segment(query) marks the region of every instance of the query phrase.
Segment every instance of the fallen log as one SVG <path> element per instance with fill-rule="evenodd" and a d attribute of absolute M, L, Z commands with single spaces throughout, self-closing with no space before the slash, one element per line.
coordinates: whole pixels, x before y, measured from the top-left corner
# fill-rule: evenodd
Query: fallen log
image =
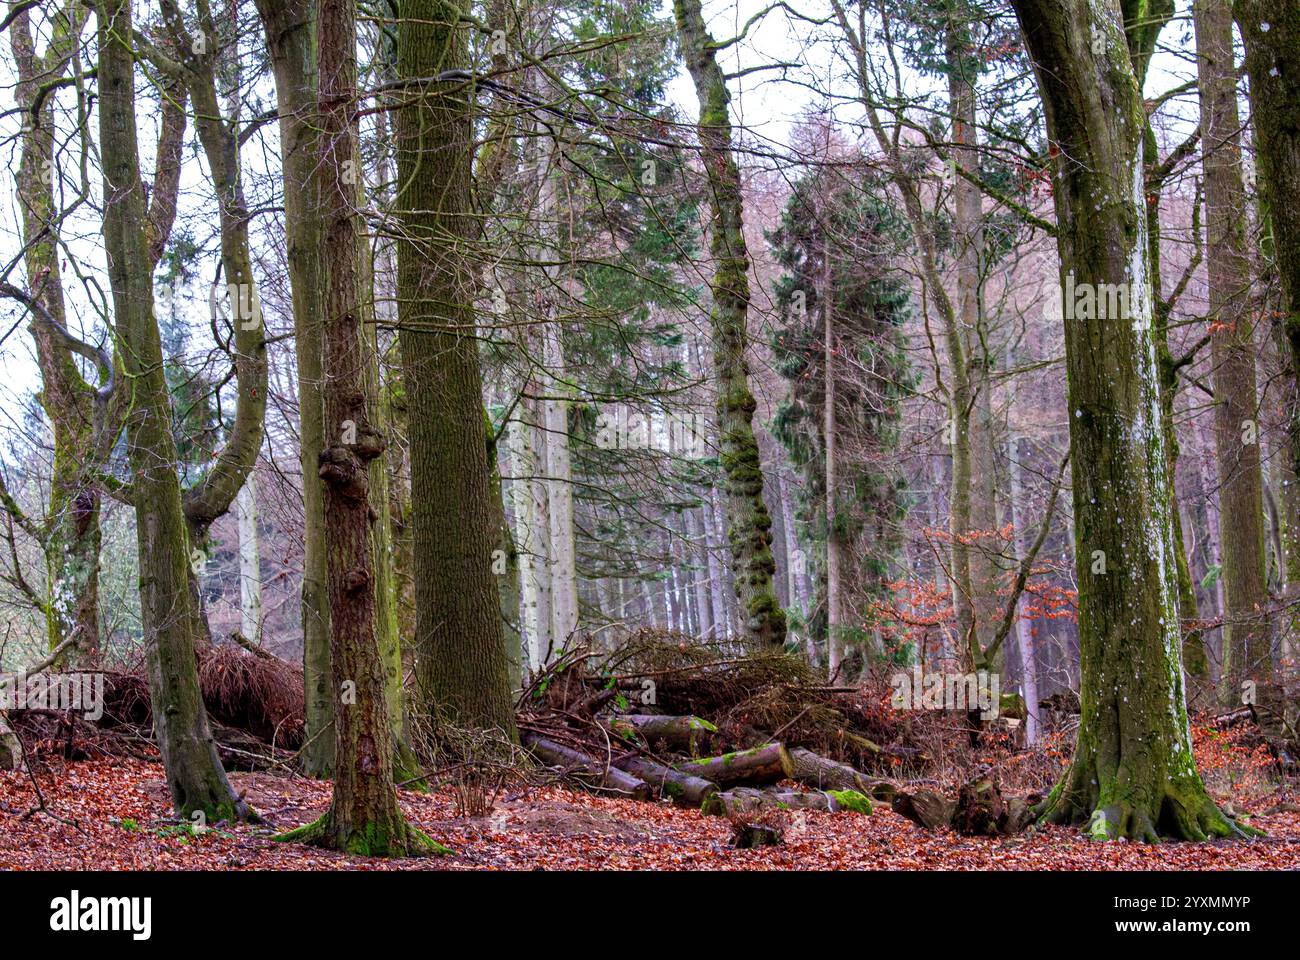
<path fill-rule="evenodd" d="M 525 742 L 532 752 L 548 765 L 559 768 L 562 776 L 573 779 L 587 787 L 644 801 L 652 798 L 653 791 L 650 785 L 643 780 L 623 770 L 607 765 L 588 755 L 536 735 L 525 733 Z"/>
<path fill-rule="evenodd" d="M 783 810 L 807 810 L 832 813 L 847 811 L 870 813 L 873 808 L 870 799 L 856 790 L 821 790 L 806 792 L 769 788 L 765 790 L 749 787 L 737 787 L 717 795 L 721 806 L 715 812 L 729 816 L 742 816 L 758 810 L 770 809 Z"/>
<path fill-rule="evenodd" d="M 887 801 L 892 799 L 898 788 L 890 781 L 868 776 L 849 765 L 825 758 L 804 748 L 794 748 L 789 751 L 793 771 L 792 780 L 820 789 L 855 790 L 873 798 Z"/>
<path fill-rule="evenodd" d="M 724 754 L 720 756 L 685 762 L 677 765 L 679 770 L 725 787 L 744 785 L 764 785 L 793 777 L 793 767 L 789 753 L 782 743 L 772 743 L 756 748 Z"/>
<path fill-rule="evenodd" d="M 718 785 L 713 782 L 690 775 L 636 755 L 631 755 L 615 760 L 616 767 L 648 783 L 659 796 L 670 799 L 675 805 L 700 809 L 707 813 L 713 811 L 717 804 Z"/>
<path fill-rule="evenodd" d="M 666 745 L 693 753 L 699 748 L 710 742 L 718 727 L 708 721 L 694 716 L 672 716 L 637 714 L 631 714 L 611 718 L 601 723 L 612 733 L 624 739 L 637 739 L 645 744 L 662 740 Z"/>
<path fill-rule="evenodd" d="M 720 805 L 715 811 L 720 815 L 740 816 L 764 809 L 791 810 L 812 810 L 820 812 L 839 812 L 839 804 L 828 792 L 820 791 L 802 793 L 795 791 L 762 790 L 751 787 L 737 787 L 717 795 Z"/>

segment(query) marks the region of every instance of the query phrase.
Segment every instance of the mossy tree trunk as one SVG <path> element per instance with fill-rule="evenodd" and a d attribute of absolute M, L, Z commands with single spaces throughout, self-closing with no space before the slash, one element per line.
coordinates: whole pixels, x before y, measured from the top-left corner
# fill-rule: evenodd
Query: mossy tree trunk
<path fill-rule="evenodd" d="M 956 249 L 956 329 L 948 332 L 948 342 L 960 339 L 960 350 L 949 356 L 954 393 L 951 433 L 954 461 L 951 526 L 954 591 L 959 635 L 966 642 L 965 658 L 974 668 L 1002 671 L 1000 647 L 991 663 L 983 652 L 996 624 L 1000 572 L 987 536 L 998 526 L 990 370 L 986 342 L 983 282 L 984 240 L 982 194 L 978 186 L 960 175 L 953 175 L 953 235 Z M 975 84 L 979 69 L 968 26 L 974 15 L 966 3 L 956 3 L 949 9 L 945 50 L 952 132 L 952 161 L 968 172 L 977 173 L 980 168 Z M 955 488 L 960 476 L 965 489 Z"/>
<path fill-rule="evenodd" d="M 302 764 L 309 775 L 327 777 L 333 768 L 335 738 L 332 729 L 335 699 L 331 686 L 329 602 L 326 586 L 324 492 L 316 477 L 324 440 L 321 320 L 322 283 L 319 160 L 314 123 L 317 80 L 315 0 L 255 0 L 263 25 L 275 82 L 279 120 L 288 268 L 294 316 L 294 341 L 297 371 L 303 506 L 303 549 L 302 616 L 306 735 Z"/>
<path fill-rule="evenodd" d="M 1234 15 L 1245 45 L 1245 66 L 1248 77 L 1255 148 L 1259 171 L 1263 254 L 1274 259 L 1278 276 L 1281 336 L 1285 339 L 1292 379 L 1300 384 L 1300 6 L 1292 0 L 1235 0 Z M 1291 451 L 1290 474 L 1300 477 L 1300 404 L 1291 399 L 1289 430 Z"/>
<path fill-rule="evenodd" d="M 384 668 L 385 686 L 394 762 L 394 776 L 397 783 L 423 783 L 419 762 L 409 742 L 396 579 L 390 480 L 390 428 L 388 405 L 383 399 L 382 373 L 377 321 L 373 293 L 374 266 L 368 236 L 359 230 L 357 251 L 359 270 L 358 288 L 360 292 L 359 312 L 365 358 L 365 387 L 370 427 L 384 440 L 384 450 L 368 464 L 369 496 L 372 521 L 377 643 Z M 364 188 L 358 190 L 358 205 L 365 206 Z"/>
<path fill-rule="evenodd" d="M 474 310 L 475 284 L 471 248 L 479 232 L 471 207 L 472 91 L 464 82 L 430 83 L 427 78 L 468 64 L 469 38 L 461 19 L 466 9 L 458 0 L 420 0 L 403 4 L 397 44 L 399 78 L 409 83 L 397 97 L 395 128 L 398 169 L 396 212 L 403 226 L 398 252 L 399 333 L 410 440 L 417 635 L 417 679 L 424 708 L 438 718 L 461 726 L 498 730 L 515 738 L 513 703 L 497 590 L 491 566 L 498 535 L 491 489 Z"/>
<path fill-rule="evenodd" d="M 1054 189 L 1062 285 L 1092 284 L 1092 291 L 1123 291 L 1118 310 L 1066 310 L 1065 337 L 1079 597 L 1082 715 L 1072 766 L 1038 811 L 1053 822 L 1085 822 L 1094 839 L 1227 836 L 1240 832 L 1207 795 L 1194 764 L 1185 702 L 1170 513 L 1171 505 L 1153 331 L 1153 304 L 1144 207 L 1143 143 L 1146 121 L 1141 91 L 1147 58 L 1173 3 L 1107 0 L 1012 0 L 1037 71 L 1054 157 Z"/>
<path fill-rule="evenodd" d="M 199 688 L 187 579 L 189 551 L 159 332 L 153 309 L 152 270 L 144 195 L 138 167 L 130 0 L 112 0 L 99 9 L 98 36 L 99 133 L 104 176 L 104 234 L 122 372 L 134 392 L 127 424 L 132 496 L 136 513 L 141 609 L 154 727 L 175 809 L 184 818 L 199 810 L 211 821 L 248 818 L 252 813 L 231 789 L 217 756 Z"/>
<path fill-rule="evenodd" d="M 202 44 L 192 35 L 175 0 L 162 0 L 161 9 L 177 59 L 173 61 L 157 50 L 148 51 L 157 66 L 186 87 L 194 110 L 196 130 L 204 152 L 217 201 L 224 294 L 214 291 L 213 302 L 229 311 L 224 319 L 212 318 L 232 346 L 236 392 L 235 415 L 213 465 L 197 484 L 183 492 L 183 504 L 191 545 L 203 550 L 212 523 L 228 511 L 252 471 L 263 440 L 268 376 L 265 333 L 258 289 L 253 271 L 249 235 L 250 213 L 244 196 L 240 157 L 240 115 L 224 115 L 217 90 L 217 72 L 223 72 L 238 85 L 238 74 L 232 67 L 232 25 L 222 32 L 206 4 L 199 4 L 195 20 Z M 211 640 L 197 575 L 191 570 L 190 592 L 196 640 Z"/>
<path fill-rule="evenodd" d="M 786 615 L 777 602 L 774 585 L 775 563 L 771 549 L 772 523 L 763 498 L 763 475 L 752 420 L 757 405 L 749 386 L 746 356 L 750 261 L 743 234 L 743 206 L 740 172 L 732 151 L 732 134 L 726 78 L 717 61 L 717 45 L 707 30 L 699 0 L 674 0 L 674 11 L 683 54 L 700 103 L 698 132 L 709 189 L 713 308 L 711 314 L 720 455 L 725 478 L 726 512 L 731 561 L 745 640 L 756 649 L 783 645 L 786 633 Z"/>
<path fill-rule="evenodd" d="M 1222 665 L 1221 697 L 1226 704 L 1239 699 L 1243 680 L 1271 673 L 1263 497 L 1260 446 L 1261 442 L 1255 364 L 1254 320 L 1250 306 L 1251 272 L 1246 237 L 1247 208 L 1242 169 L 1231 0 L 1196 0 L 1194 6 L 1201 113 L 1213 378 L 1215 397 L 1215 445 L 1220 489 L 1223 575 L 1226 609 Z"/>
<path fill-rule="evenodd" d="M 357 201 L 356 6 L 346 0 L 321 0 L 318 6 L 319 106 L 323 280 L 324 402 L 326 446 L 317 469 L 331 526 L 326 555 L 332 631 L 331 657 L 333 688 L 336 694 L 334 787 L 330 808 L 322 818 L 282 837 L 364 855 L 397 856 L 430 852 L 435 845 L 404 819 L 394 786 L 393 750 L 384 661 L 378 644 L 373 512 L 370 500 L 370 465 L 383 450 L 383 439 L 372 423 L 375 400 L 363 317 Z"/>
<path fill-rule="evenodd" d="M 36 320 L 31 326 L 42 383 L 38 398 L 52 426 L 53 466 L 44 523 L 38 531 L 46 562 L 47 582 L 45 609 L 49 650 L 55 649 L 67 638 L 75 635 L 75 652 L 62 658 L 75 664 L 94 663 L 99 655 L 98 593 L 99 585 L 101 491 L 88 475 L 97 459 L 94 453 L 96 408 L 95 390 L 81 375 L 72 350 L 49 324 Z M 19 9 L 10 26 L 11 47 L 18 73 L 14 99 L 22 111 L 21 154 L 15 179 L 21 215 L 28 290 L 53 322 L 66 329 L 66 314 L 58 252 L 60 218 L 54 195 L 56 168 L 54 97 L 46 95 L 43 87 L 64 76 L 72 56 L 76 55 L 86 14 L 70 3 L 53 21 L 53 34 L 44 53 L 37 54 L 28 10 Z"/>
<path fill-rule="evenodd" d="M 822 266 L 821 289 L 818 295 L 823 321 L 823 373 L 824 381 L 823 438 L 825 486 L 826 544 L 827 672 L 832 683 L 839 681 L 844 652 L 842 586 L 841 569 L 844 543 L 837 521 L 837 456 L 836 387 L 834 302 L 835 298 L 833 265 L 829 234 L 824 230 L 822 240 Z M 823 222 L 828 224 L 827 211 L 822 211 Z"/>
<path fill-rule="evenodd" d="M 1153 292 L 1153 320 L 1155 348 L 1160 381 L 1161 425 L 1165 446 L 1169 490 L 1174 502 L 1170 511 L 1174 551 L 1176 586 L 1181 621 L 1185 624 L 1198 618 L 1198 605 L 1187 556 L 1181 514 L 1177 502 L 1176 477 L 1180 448 L 1174 418 L 1174 410 L 1181 367 L 1195 357 L 1193 353 L 1175 359 L 1169 345 L 1169 322 L 1172 312 L 1172 299 L 1163 296 L 1161 243 L 1162 231 L 1160 215 L 1161 195 L 1173 165 L 1168 162 L 1160 162 L 1155 134 L 1148 121 L 1144 134 L 1144 160 L 1147 195 L 1147 220 L 1149 267 Z M 1209 668 L 1202 629 L 1185 629 L 1182 646 L 1184 673 L 1194 684 L 1188 692 L 1189 702 L 1193 703 L 1209 686 Z"/>

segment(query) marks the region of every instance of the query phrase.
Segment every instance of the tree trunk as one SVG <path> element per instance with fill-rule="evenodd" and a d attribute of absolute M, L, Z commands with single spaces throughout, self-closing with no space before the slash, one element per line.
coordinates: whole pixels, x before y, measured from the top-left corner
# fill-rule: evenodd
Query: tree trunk
<path fill-rule="evenodd" d="M 690 547 L 687 552 L 691 560 L 691 576 L 698 622 L 698 637 L 708 640 L 713 639 L 715 630 L 708 572 L 708 551 L 707 536 L 702 510 L 691 508 L 686 511 L 684 516 Z"/>
<path fill-rule="evenodd" d="M 375 561 L 369 465 L 383 450 L 383 439 L 371 423 L 375 405 L 362 317 L 356 180 L 352 178 L 357 162 L 355 5 L 341 0 L 321 0 L 318 7 L 321 210 L 324 226 L 322 263 L 325 282 L 323 308 L 325 436 L 329 445 L 322 453 L 318 474 L 325 488 L 324 499 L 330 522 L 327 567 L 332 633 L 331 656 L 333 685 L 337 694 L 334 787 L 330 808 L 321 819 L 281 837 L 368 856 L 399 856 L 431 852 L 439 848 L 422 832 L 408 824 L 399 807 L 393 779 L 393 750 L 384 665 L 377 637 Z"/>
<path fill-rule="evenodd" d="M 552 624 L 550 633 L 557 647 L 561 647 L 572 638 L 578 626 L 578 607 L 571 462 L 569 446 L 569 400 L 563 394 L 567 389 L 559 379 L 565 363 L 560 331 L 557 323 L 551 322 L 544 333 L 545 367 L 552 372 L 547 388 L 547 397 L 544 401 L 544 428 L 542 435 L 546 452 L 546 481 L 549 510 L 551 552 L 549 570 Z"/>
<path fill-rule="evenodd" d="M 1037 742 L 1040 723 L 1037 662 L 1031 621 L 1023 610 L 1025 597 L 1023 593 L 1017 600 L 1015 639 L 1021 664 L 1022 686 L 1026 709 L 1025 744 L 1031 745 Z M 1020 558 L 1026 557 L 1028 547 L 1023 527 L 1026 517 L 1020 502 L 1023 492 L 1018 438 L 1012 432 L 1009 438 L 1008 472 L 1009 478 L 1008 502 L 1015 554 Z"/>
<path fill-rule="evenodd" d="M 534 439 L 538 430 L 532 421 L 533 402 L 527 397 L 520 399 L 507 429 L 511 477 L 511 495 L 516 532 L 515 539 L 519 553 L 519 571 L 521 587 L 521 622 L 526 646 L 528 668 L 534 671 L 541 667 L 551 646 L 549 591 L 543 585 L 548 557 L 549 529 L 546 537 L 541 537 L 539 516 L 544 506 L 537 495 L 539 470 L 534 453 Z M 527 384 L 520 384 L 518 389 L 527 390 Z"/>
<path fill-rule="evenodd" d="M 137 531 L 141 611 L 154 728 L 175 810 L 183 819 L 200 812 L 209 822 L 251 818 L 252 810 L 234 794 L 219 761 L 199 688 L 187 577 L 190 560 L 159 331 L 153 310 L 152 263 L 146 230 L 146 209 L 138 165 L 133 56 L 128 40 L 132 34 L 130 0 L 112 0 L 98 10 L 100 148 L 104 174 L 104 235 L 122 373 L 134 392 L 127 427 Z"/>
<path fill-rule="evenodd" d="M 1292 0 L 1236 0 L 1233 10 L 1245 44 L 1245 66 L 1249 81 L 1255 144 L 1260 176 L 1261 217 L 1264 227 L 1266 252 L 1274 254 L 1280 285 L 1282 323 L 1289 346 L 1292 377 L 1300 384 L 1300 7 Z M 1292 404 L 1290 414 L 1292 469 L 1300 476 L 1300 404 Z"/>
<path fill-rule="evenodd" d="M 375 603 L 376 641 L 383 666 L 385 690 L 392 744 L 395 783 L 424 785 L 420 773 L 420 765 L 408 738 L 407 708 L 396 582 L 390 483 L 388 405 L 380 400 L 383 390 L 377 320 L 373 294 L 374 284 L 370 242 L 364 231 L 358 230 L 357 240 L 359 304 L 358 311 L 365 365 L 365 389 L 368 421 L 375 433 L 383 439 L 383 451 L 367 464 L 372 537 Z M 365 205 L 364 181 L 360 178 L 355 192 L 357 205 Z"/>
<path fill-rule="evenodd" d="M 400 95 L 396 121 L 398 168 L 397 211 L 404 228 L 398 251 L 399 334 L 410 431 L 418 660 L 417 677 L 425 710 L 442 720 L 467 727 L 500 729 L 513 740 L 515 732 L 508 663 L 490 557 L 497 541 L 491 496 L 474 307 L 475 285 L 470 248 L 478 232 L 471 209 L 472 95 L 460 81 L 432 85 L 424 79 L 468 63 L 468 36 L 460 21 L 466 11 L 457 0 L 417 0 L 403 5 L 398 34 L 398 75 L 411 83 Z"/>
<path fill-rule="evenodd" d="M 540 330 L 542 370 L 539 429 L 534 439 L 539 448 L 539 482 L 544 485 L 548 535 L 544 569 L 550 621 L 547 633 L 547 648 L 561 649 L 577 629 L 578 607 L 572 477 L 569 429 L 569 387 L 565 380 L 565 358 L 561 315 L 572 310 L 571 281 L 567 268 L 557 266 L 565 257 L 559 240 L 560 224 L 568 219 L 561 211 L 562 170 L 559 165 L 561 154 L 554 134 L 540 126 L 535 132 L 534 186 L 538 199 L 540 226 L 528 259 L 545 264 L 532 296 L 542 320 Z M 540 92 L 545 98 L 554 96 L 547 83 Z M 525 365 L 534 363 L 526 356 Z M 556 302 L 563 295 L 564 304 Z"/>
<path fill-rule="evenodd" d="M 836 468 L 837 446 L 834 319 L 834 278 L 830 240 L 827 227 L 822 229 L 822 270 L 820 300 L 823 324 L 823 371 L 824 381 L 823 426 L 826 532 L 827 667 L 830 683 L 839 681 L 844 649 L 844 638 L 842 630 L 843 606 L 841 575 L 843 544 L 838 527 L 837 508 L 837 473 Z M 828 222 L 823 211 L 823 223 Z"/>
<path fill-rule="evenodd" d="M 1148 120 L 1144 135 L 1144 157 L 1148 194 L 1147 213 L 1149 264 L 1153 287 L 1155 344 L 1160 381 L 1161 423 L 1165 444 L 1169 490 L 1174 503 L 1171 515 L 1177 591 L 1182 623 L 1198 619 L 1198 606 L 1187 555 L 1176 486 L 1177 466 L 1181 451 L 1174 420 L 1174 409 L 1179 380 L 1178 367 L 1169 347 L 1169 323 L 1172 305 L 1163 296 L 1161 241 L 1160 197 L 1167 175 L 1156 171 L 1161 166 L 1155 134 Z M 1189 703 L 1195 702 L 1203 687 L 1208 686 L 1209 666 L 1204 643 L 1204 632 L 1197 628 L 1185 630 L 1182 647 L 1185 675 L 1196 684 L 1188 692 Z"/>
<path fill-rule="evenodd" d="M 744 239 L 742 195 L 739 169 L 733 156 L 726 79 L 717 62 L 716 49 L 706 27 L 699 0 L 674 0 L 674 11 L 683 52 L 700 104 L 698 131 L 710 188 L 710 249 L 715 269 L 711 281 L 713 308 L 711 312 L 721 464 L 726 477 L 727 531 L 744 638 L 755 650 L 784 644 L 786 623 L 773 588 L 774 562 L 771 551 L 771 522 L 763 497 L 763 477 L 752 421 L 756 403 L 749 387 L 746 354 L 750 262 Z"/>
<path fill-rule="evenodd" d="M 505 648 L 510 689 L 517 692 L 522 686 L 524 661 L 520 581 L 520 555 L 505 509 L 497 441 L 492 434 L 492 427 L 489 420 L 485 425 L 489 436 L 487 456 L 490 470 L 489 483 L 490 502 L 493 514 L 493 524 L 497 537 L 492 559 L 492 569 L 497 585 L 497 594 Z"/>
<path fill-rule="evenodd" d="M 1000 571 L 988 552 L 969 543 L 973 530 L 986 534 L 997 527 L 990 378 L 984 340 L 983 294 L 981 276 L 983 265 L 982 193 L 977 185 L 953 173 L 953 235 L 957 246 L 956 309 L 957 329 L 950 332 L 949 341 L 960 338 L 961 350 L 950 358 L 950 376 L 962 400 L 954 400 L 954 466 L 960 465 L 966 488 L 952 498 L 954 514 L 951 526 L 959 630 L 971 668 L 1001 672 L 1001 664 L 985 662 L 983 647 L 989 641 Z M 950 14 L 945 46 L 953 140 L 952 161 L 971 174 L 979 171 L 975 84 L 977 66 L 973 60 L 968 24 L 972 14 L 965 4 L 958 4 Z"/>
<path fill-rule="evenodd" d="M 325 553 L 324 491 L 316 476 L 324 443 L 321 233 L 319 154 L 314 123 L 317 93 L 316 0 L 256 0 L 275 78 L 280 138 L 288 267 L 294 318 L 294 343 L 297 371 L 303 507 L 303 564 L 301 597 L 305 702 L 304 772 L 324 778 L 333 770 L 335 736 L 332 731 L 335 699 L 331 681 L 329 605 Z"/>
<path fill-rule="evenodd" d="M 241 631 L 244 637 L 255 644 L 260 643 L 262 616 L 262 587 L 258 525 L 256 476 L 251 472 L 236 501 L 239 542 L 239 560 L 241 607 Z"/>
<path fill-rule="evenodd" d="M 1238 701 L 1242 681 L 1271 674 L 1269 627 L 1265 611 L 1268 601 L 1258 405 L 1256 387 L 1254 327 L 1250 309 L 1251 273 L 1245 233 L 1247 209 L 1242 172 L 1231 0 L 1196 0 L 1194 5 L 1201 112 L 1212 357 L 1215 397 L 1215 435 L 1222 522 L 1223 575 L 1226 606 L 1221 698 L 1225 704 Z"/>
<path fill-rule="evenodd" d="M 572 476 L 569 429 L 569 388 L 565 380 L 565 357 L 560 314 L 572 308 L 569 277 L 560 277 L 561 266 L 547 266 L 546 279 L 539 284 L 544 321 L 542 325 L 542 365 L 545 372 L 541 439 L 545 452 L 545 479 L 550 529 L 550 552 L 547 569 L 550 585 L 551 636 L 557 649 L 568 643 L 578 626 L 578 607 Z M 562 172 L 559 165 L 560 152 L 553 136 L 542 135 L 536 169 L 541 221 L 539 260 L 556 265 L 564 258 L 559 241 L 559 224 L 568 219 L 561 211 Z M 560 290 L 564 292 L 566 301 L 562 306 L 554 301 Z"/>
<path fill-rule="evenodd" d="M 1094 309 L 1082 309 L 1067 296 L 1065 334 L 1078 581 L 1082 716 L 1072 766 L 1038 811 L 1053 822 L 1086 823 L 1088 835 L 1101 840 L 1123 836 L 1152 841 L 1162 834 L 1194 839 L 1240 833 L 1208 797 L 1194 764 L 1184 695 L 1167 468 L 1152 323 L 1154 308 L 1147 245 L 1143 167 L 1144 107 L 1140 89 L 1148 57 L 1173 4 L 1160 3 L 1158 11 L 1143 3 L 1127 37 L 1118 0 L 1012 0 L 1036 68 L 1054 158 L 1054 194 L 1063 290 L 1092 292 Z"/>
<path fill-rule="evenodd" d="M 51 326 L 38 320 L 31 325 L 41 377 L 40 404 L 50 421 L 53 443 L 53 467 L 41 543 L 46 561 L 47 589 L 46 619 L 48 648 L 54 649 L 75 632 L 75 655 L 64 657 L 74 665 L 95 663 L 99 656 L 100 489 L 87 475 L 99 459 L 95 446 L 96 392 L 82 377 L 72 351 Z M 75 55 L 86 15 L 69 4 L 63 18 L 53 20 L 53 34 L 43 55 L 36 54 L 28 10 L 18 11 L 10 27 L 11 46 L 18 72 L 15 99 L 25 118 L 21 136 L 21 153 L 15 177 L 20 210 L 28 290 L 54 322 L 66 329 L 66 314 L 58 252 L 60 212 L 55 207 L 54 181 L 56 174 L 54 97 L 45 95 L 45 86 L 65 75 L 71 57 Z"/>

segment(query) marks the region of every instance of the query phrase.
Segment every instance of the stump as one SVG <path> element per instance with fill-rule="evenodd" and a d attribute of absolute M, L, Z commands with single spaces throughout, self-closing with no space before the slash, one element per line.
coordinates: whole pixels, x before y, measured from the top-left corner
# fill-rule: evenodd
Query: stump
<path fill-rule="evenodd" d="M 997 781 L 989 778 L 981 778 L 963 785 L 960 789 L 953 824 L 958 833 L 968 836 L 996 836 L 1002 833 L 1001 826 L 1005 824 L 1008 812 Z"/>
<path fill-rule="evenodd" d="M 927 829 L 951 828 L 965 836 L 1006 836 L 1021 832 L 1031 823 L 1033 806 L 1039 798 L 1032 796 L 1024 798 L 1004 798 L 996 777 L 982 777 L 961 786 L 956 800 L 947 798 L 933 791 L 900 792 L 893 801 L 894 811 Z"/>
<path fill-rule="evenodd" d="M 913 792 L 901 791 L 892 799 L 892 810 L 926 829 L 935 829 L 951 826 L 952 819 L 956 811 L 956 801 L 929 790 L 918 790 Z"/>
<path fill-rule="evenodd" d="M 735 823 L 733 827 L 732 845 L 737 849 L 755 849 L 765 847 L 782 845 L 784 841 L 784 831 L 780 826 L 752 823 Z"/>

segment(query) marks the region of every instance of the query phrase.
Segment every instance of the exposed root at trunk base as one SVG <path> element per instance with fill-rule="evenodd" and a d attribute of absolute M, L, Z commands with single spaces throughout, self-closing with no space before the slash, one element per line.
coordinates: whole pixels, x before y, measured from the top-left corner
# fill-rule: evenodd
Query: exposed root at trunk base
<path fill-rule="evenodd" d="M 1123 788 L 1113 781 L 1105 793 L 1092 781 L 1081 787 L 1077 772 L 1072 771 L 1033 812 L 1036 821 L 1064 825 L 1083 825 L 1084 834 L 1096 842 L 1123 838 L 1150 843 L 1168 839 L 1202 842 L 1212 838 L 1243 839 L 1265 835 L 1261 830 L 1235 821 L 1222 812 L 1206 792 L 1199 779 L 1192 783 L 1171 780 L 1153 790 Z"/>
<path fill-rule="evenodd" d="M 418 857 L 451 854 L 452 850 L 434 840 L 418 828 L 401 818 L 391 825 L 372 822 L 350 829 L 344 836 L 334 827 L 329 811 L 315 821 L 274 837 L 278 842 L 295 842 L 356 855 L 380 857 Z"/>

